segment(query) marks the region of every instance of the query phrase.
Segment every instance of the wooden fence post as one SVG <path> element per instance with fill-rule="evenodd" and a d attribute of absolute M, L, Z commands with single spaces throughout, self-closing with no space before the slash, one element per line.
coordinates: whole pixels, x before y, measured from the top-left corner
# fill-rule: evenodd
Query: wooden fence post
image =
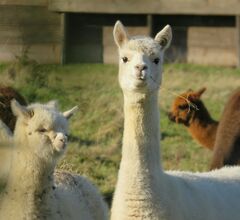
<path fill-rule="evenodd" d="M 153 37 L 153 15 L 149 14 L 147 16 L 147 25 L 149 33 L 149 36 Z"/>
<path fill-rule="evenodd" d="M 240 68 L 240 16 L 236 16 L 236 27 L 235 25 L 236 29 L 236 40 L 237 56 L 237 68 Z"/>
<path fill-rule="evenodd" d="M 62 65 L 66 63 L 66 13 L 61 13 L 61 63 Z"/>

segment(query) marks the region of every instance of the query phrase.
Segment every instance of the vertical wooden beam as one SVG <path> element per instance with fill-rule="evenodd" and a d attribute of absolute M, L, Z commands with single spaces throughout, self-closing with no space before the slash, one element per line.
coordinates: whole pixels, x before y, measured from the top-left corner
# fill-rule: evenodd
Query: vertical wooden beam
<path fill-rule="evenodd" d="M 61 63 L 62 65 L 66 63 L 66 37 L 67 23 L 66 21 L 67 17 L 66 13 L 61 13 L 61 48 L 62 46 L 61 51 Z"/>
<path fill-rule="evenodd" d="M 236 27 L 235 25 L 236 31 L 236 40 L 237 56 L 237 68 L 240 68 L 240 16 L 236 16 Z"/>
<path fill-rule="evenodd" d="M 149 14 L 147 16 L 147 25 L 149 33 L 149 36 L 153 37 L 153 15 Z"/>

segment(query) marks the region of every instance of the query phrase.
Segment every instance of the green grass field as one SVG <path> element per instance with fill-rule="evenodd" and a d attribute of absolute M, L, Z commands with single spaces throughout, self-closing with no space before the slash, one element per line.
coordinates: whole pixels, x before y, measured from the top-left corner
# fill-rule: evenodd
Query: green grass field
<path fill-rule="evenodd" d="M 27 99 L 30 102 L 46 102 L 53 99 L 59 100 L 60 110 L 65 110 L 77 104 L 81 110 L 70 120 L 70 128 L 71 132 L 69 148 L 66 155 L 59 164 L 59 168 L 82 174 L 92 180 L 100 189 L 106 197 L 110 199 L 115 186 L 119 164 L 121 156 L 121 141 L 123 129 L 123 114 L 122 109 L 123 101 L 121 91 L 118 85 L 117 72 L 117 66 L 113 65 L 94 64 L 68 65 L 64 66 L 58 65 L 41 65 L 33 64 L 29 65 L 17 64 L 2 64 L 0 67 L 0 73 L 1 83 L 11 85 L 18 89 Z M 201 147 L 190 137 L 185 128 L 181 125 L 177 125 L 169 121 L 166 114 L 170 107 L 175 95 L 181 93 L 189 88 L 196 89 L 206 86 L 207 90 L 203 96 L 203 100 L 212 115 L 214 119 L 219 119 L 225 103 L 230 94 L 240 85 L 240 71 L 229 68 L 206 67 L 186 64 L 167 64 L 164 70 L 162 87 L 160 91 L 160 101 L 162 141 L 161 142 L 163 167 L 166 169 L 172 169 L 198 171 L 202 171 L 207 170 L 211 155 L 210 151 Z"/>

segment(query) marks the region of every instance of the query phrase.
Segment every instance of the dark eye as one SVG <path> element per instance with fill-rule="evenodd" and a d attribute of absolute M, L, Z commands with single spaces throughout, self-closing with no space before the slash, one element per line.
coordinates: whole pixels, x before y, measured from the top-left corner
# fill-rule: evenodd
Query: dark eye
<path fill-rule="evenodd" d="M 153 62 L 156 64 L 158 64 L 160 60 L 159 58 L 155 58 Z"/>
<path fill-rule="evenodd" d="M 181 105 L 177 107 L 181 110 L 184 110 L 188 108 L 188 107 L 187 103 L 186 105 Z"/>
<path fill-rule="evenodd" d="M 128 58 L 126 57 L 122 57 L 122 59 L 124 63 L 128 62 Z"/>
<path fill-rule="evenodd" d="M 43 133 L 47 131 L 47 129 L 43 128 L 39 129 L 38 128 L 38 132 Z"/>

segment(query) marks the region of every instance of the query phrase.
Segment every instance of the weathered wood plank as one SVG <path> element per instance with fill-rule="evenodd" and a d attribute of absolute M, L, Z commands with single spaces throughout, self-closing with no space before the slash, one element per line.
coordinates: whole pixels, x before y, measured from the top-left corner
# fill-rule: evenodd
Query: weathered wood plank
<path fill-rule="evenodd" d="M 61 18 L 59 14 L 55 13 L 49 12 L 46 7 L 20 6 L 0 6 L 0 43 L 4 43 L 7 40 L 9 44 L 18 44 L 22 43 L 24 44 L 43 43 L 60 42 L 61 38 L 61 33 L 60 29 L 61 23 Z"/>
<path fill-rule="evenodd" d="M 25 48 L 29 49 L 27 54 L 29 58 L 35 60 L 40 63 L 61 63 L 61 27 L 61 18 L 60 14 L 48 11 L 46 6 L 33 5 L 35 6 L 16 5 L 10 5 L 10 3 L 14 3 L 14 1 L 8 1 L 9 5 L 0 4 L 0 60 L 1 62 L 14 60 L 16 56 L 20 56 L 24 53 L 22 52 Z M 20 0 L 19 3 L 27 3 L 27 1 L 22 1 Z"/>
<path fill-rule="evenodd" d="M 240 16 L 236 16 L 236 42 L 235 40 L 237 51 L 237 67 L 240 68 Z"/>
<path fill-rule="evenodd" d="M 192 27 L 188 29 L 187 48 L 188 53 L 187 54 L 187 61 L 191 63 L 204 64 L 210 65 L 231 66 L 236 66 L 237 62 L 236 34 L 235 28 L 220 28 L 208 27 L 206 28 Z"/>
<path fill-rule="evenodd" d="M 35 25 L 19 26 L 15 25 L 7 26 L 8 25 L 1 26 L 0 24 L 0 44 L 6 42 L 7 40 L 8 44 L 24 44 L 45 43 L 52 43 L 61 42 L 62 34 L 60 30 L 60 25 L 58 30 L 55 25 L 48 25 L 46 24 L 43 31 L 38 31 L 42 29 L 42 25 Z"/>
<path fill-rule="evenodd" d="M 192 27 L 188 28 L 188 45 L 189 47 L 194 46 L 198 46 L 212 48 L 216 48 L 214 47 L 221 48 L 231 48 L 235 47 L 236 43 L 236 33 L 235 28 L 231 27 Z"/>
<path fill-rule="evenodd" d="M 1 62 L 7 62 L 12 61 L 17 57 L 15 56 L 20 56 L 22 55 L 24 50 L 27 49 L 27 54 L 30 59 L 35 60 L 40 63 L 60 63 L 61 61 L 61 44 L 38 44 L 30 45 L 16 44 L 18 45 L 12 44 L 11 45 L 5 44 L 0 44 L 0 58 Z"/>
<path fill-rule="evenodd" d="M 0 6 L 3 5 L 13 5 L 28 6 L 47 6 L 48 0 L 0 0 Z"/>
<path fill-rule="evenodd" d="M 0 5 L 0 25 L 15 25 L 13 24 L 22 25 L 29 25 L 27 24 L 42 25 L 49 24 L 56 25 L 60 25 L 60 15 L 59 13 L 55 13 L 48 11 L 46 7 L 25 6 L 4 6 Z"/>
<path fill-rule="evenodd" d="M 93 0 L 49 0 L 49 9 L 54 11 L 75 12 L 98 13 L 111 13 L 144 14 L 183 14 L 220 15 L 235 15 L 240 14 L 240 0 L 157 0 L 159 1 L 153 0 Z"/>
<path fill-rule="evenodd" d="M 236 66 L 237 62 L 237 57 L 236 50 L 232 49 L 218 48 L 206 48 L 196 47 L 192 47 L 188 49 L 187 61 L 188 63 L 192 63 L 204 65 L 208 65 L 225 66 Z"/>

